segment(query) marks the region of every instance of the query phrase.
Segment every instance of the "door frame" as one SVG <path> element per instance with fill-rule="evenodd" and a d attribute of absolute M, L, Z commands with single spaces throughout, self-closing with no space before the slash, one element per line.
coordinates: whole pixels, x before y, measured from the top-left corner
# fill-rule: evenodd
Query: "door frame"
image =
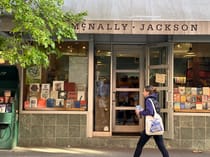
<path fill-rule="evenodd" d="M 116 92 L 127 92 L 125 91 L 134 92 L 138 92 L 139 94 L 139 101 L 138 103 L 142 104 L 142 100 L 143 96 L 142 94 L 144 82 L 144 80 L 142 76 L 144 76 L 144 72 L 143 70 L 145 66 L 144 67 L 145 50 L 144 46 L 137 44 L 115 44 L 117 45 L 112 45 L 113 54 L 112 57 L 112 102 L 112 132 L 122 132 L 120 133 L 126 132 L 124 133 L 133 132 L 138 132 L 142 130 L 143 130 L 144 122 L 143 118 L 139 119 L 139 125 L 135 126 L 125 125 L 117 125 L 115 124 L 116 118 L 116 110 L 131 110 L 131 109 L 135 110 L 135 108 L 127 107 L 117 107 L 115 98 L 116 96 Z M 139 60 L 140 64 L 139 65 L 139 69 L 137 70 L 120 69 L 120 70 L 116 68 L 116 59 L 118 52 L 115 51 L 114 46 L 118 46 L 121 45 L 125 46 L 127 45 L 132 46 L 139 48 L 138 53 Z M 124 89 L 118 88 L 116 86 L 116 74 L 119 72 L 130 72 L 139 73 L 139 88 L 122 88 Z M 124 54 L 130 53 L 128 52 L 124 52 Z"/>
<path fill-rule="evenodd" d="M 145 66 L 146 64 L 145 73 L 145 77 L 146 75 L 145 82 L 146 84 L 150 84 L 149 79 L 149 75 L 150 69 L 158 69 L 162 68 L 167 70 L 168 75 L 166 76 L 168 81 L 168 86 L 162 87 L 157 87 L 158 92 L 159 91 L 164 90 L 166 91 L 166 98 L 165 102 L 168 104 L 168 108 L 161 108 L 161 113 L 167 113 L 168 115 L 168 117 L 164 123 L 167 125 L 167 130 L 165 130 L 164 134 L 164 138 L 174 139 L 174 129 L 173 110 L 173 68 L 174 64 L 173 57 L 173 43 L 166 42 L 168 43 L 161 43 L 151 44 L 146 46 L 146 51 L 145 56 L 146 54 L 145 61 Z M 150 49 L 153 48 L 158 48 L 160 47 L 166 47 L 167 51 L 167 58 L 168 62 L 164 65 L 150 65 L 149 61 L 150 57 Z"/>

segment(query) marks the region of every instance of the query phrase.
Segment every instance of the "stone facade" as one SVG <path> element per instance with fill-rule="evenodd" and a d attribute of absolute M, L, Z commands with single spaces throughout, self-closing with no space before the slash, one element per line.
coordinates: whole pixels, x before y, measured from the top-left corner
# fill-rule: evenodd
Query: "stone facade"
<path fill-rule="evenodd" d="M 135 148 L 137 142 L 139 138 L 138 136 L 120 136 L 104 137 L 100 137 L 86 138 L 86 115 L 66 114 L 20 114 L 19 121 L 19 135 L 18 146 L 23 146 L 28 147 L 32 146 L 53 147 L 72 147 L 82 146 L 86 147 L 90 146 L 95 147 L 104 147 L 109 148 L 113 147 L 120 148 Z M 165 143 L 168 149 L 174 149 L 184 149 L 182 148 L 193 150 L 210 150 L 210 117 L 206 116 L 174 116 L 174 139 L 165 139 Z M 145 147 L 150 148 L 155 148 L 156 146 L 154 140 L 150 140 Z"/>
<path fill-rule="evenodd" d="M 175 116 L 174 119 L 174 127 L 175 135 L 174 139 L 170 142 L 171 147 L 174 148 L 181 148 L 197 150 L 210 150 L 210 117 L 208 116 L 186 116 L 182 115 L 184 116 Z"/>
<path fill-rule="evenodd" d="M 86 136 L 86 115 L 66 114 L 20 114 L 19 119 L 19 136 L 18 145 L 21 146 L 67 146 L 67 147 L 72 145 L 75 146 L 80 146 L 82 142 L 82 141 Z"/>

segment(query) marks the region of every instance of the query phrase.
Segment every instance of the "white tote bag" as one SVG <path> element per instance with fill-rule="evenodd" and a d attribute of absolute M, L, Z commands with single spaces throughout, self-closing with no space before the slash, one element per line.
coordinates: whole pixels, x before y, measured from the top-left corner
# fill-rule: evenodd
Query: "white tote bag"
<path fill-rule="evenodd" d="M 150 98 L 149 100 L 151 101 L 153 108 L 154 112 L 154 116 L 151 116 L 149 115 L 145 117 L 146 121 L 145 119 L 145 128 L 146 134 L 150 136 L 153 135 L 163 135 L 164 131 L 164 129 L 163 122 L 161 117 L 156 111 L 154 104 Z"/>

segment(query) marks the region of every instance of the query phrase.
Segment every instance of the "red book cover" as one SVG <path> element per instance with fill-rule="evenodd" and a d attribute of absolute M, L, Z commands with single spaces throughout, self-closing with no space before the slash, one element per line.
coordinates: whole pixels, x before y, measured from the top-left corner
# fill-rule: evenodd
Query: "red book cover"
<path fill-rule="evenodd" d="M 77 92 L 73 91 L 69 91 L 68 93 L 67 91 L 67 99 L 73 99 L 75 102 L 77 99 Z"/>
<path fill-rule="evenodd" d="M 64 91 L 75 91 L 76 89 L 76 84 L 73 82 L 66 82 L 65 80 L 64 85 Z"/>
<path fill-rule="evenodd" d="M 46 108 L 46 99 L 44 99 L 40 98 L 39 100 L 38 98 L 38 106 L 36 107 L 41 108 Z"/>
<path fill-rule="evenodd" d="M 196 99 L 196 103 L 202 103 L 202 96 L 201 95 L 197 95 Z"/>

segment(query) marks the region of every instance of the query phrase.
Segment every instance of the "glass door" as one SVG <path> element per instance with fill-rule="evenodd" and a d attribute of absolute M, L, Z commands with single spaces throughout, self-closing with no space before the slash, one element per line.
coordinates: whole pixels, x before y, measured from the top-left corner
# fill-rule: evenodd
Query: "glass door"
<path fill-rule="evenodd" d="M 124 132 L 128 133 L 129 132 L 138 132 L 142 129 L 143 120 L 138 118 L 135 113 L 135 106 L 140 103 L 140 100 L 142 100 L 142 93 L 141 95 L 143 84 L 144 79 L 143 70 L 143 54 L 144 54 L 141 46 L 137 45 L 113 45 L 112 49 L 113 51 L 113 73 L 112 71 L 113 77 L 113 93 L 112 97 L 113 113 L 113 126 L 112 131 L 115 132 L 120 132 L 120 133 Z"/>
<path fill-rule="evenodd" d="M 166 129 L 164 137 L 169 138 L 173 138 L 173 106 L 172 101 L 173 95 L 172 97 L 173 82 L 172 75 L 173 77 L 173 72 L 172 68 L 173 66 L 172 45 L 168 44 L 162 44 L 152 45 L 148 47 L 147 46 L 146 59 L 146 84 L 149 85 L 149 84 L 155 86 L 159 92 L 159 100 L 161 107 L 161 114 L 164 121 L 165 131 Z"/>

